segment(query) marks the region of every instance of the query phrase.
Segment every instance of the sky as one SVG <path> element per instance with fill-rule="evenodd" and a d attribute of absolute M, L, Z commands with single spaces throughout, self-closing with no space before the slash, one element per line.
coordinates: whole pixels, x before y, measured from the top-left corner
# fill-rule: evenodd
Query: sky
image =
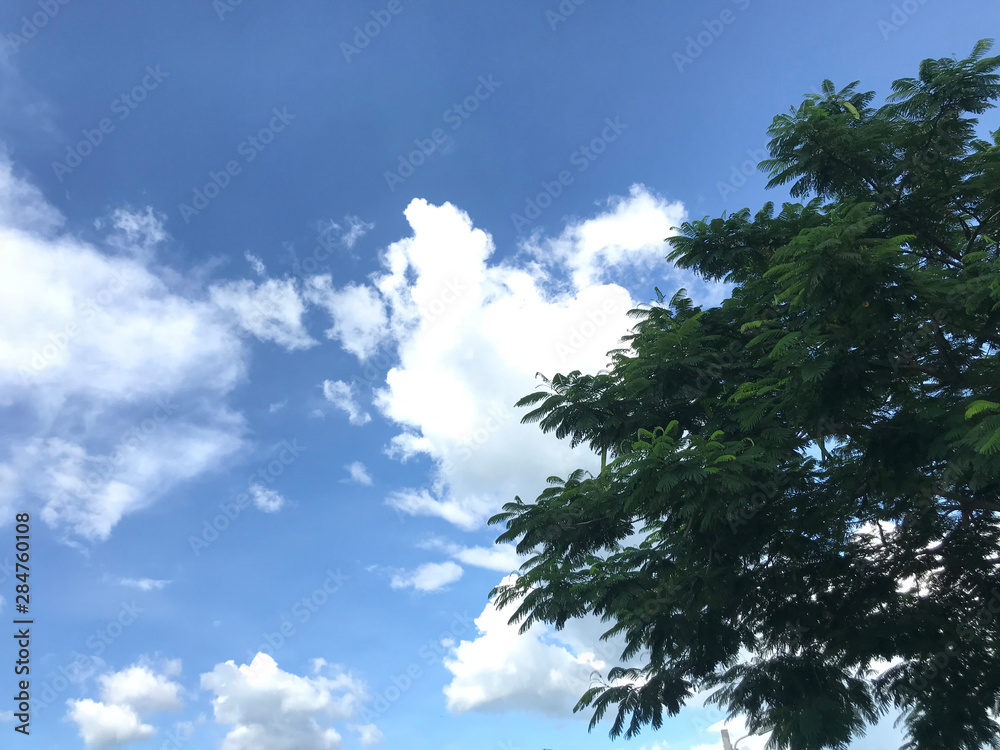
<path fill-rule="evenodd" d="M 671 2 L 387 0 L 279 3 L 233 0 L 154 3 L 6 0 L 0 14 L 0 619 L 30 618 L 30 737 L 10 740 L 21 721 L 9 696 L 0 705 L 2 747 L 266 750 L 634 748 L 638 750 L 717 750 L 723 725 L 738 739 L 745 727 L 697 698 L 681 714 L 631 740 L 608 738 L 608 721 L 588 733 L 589 712 L 573 713 L 575 701 L 619 656 L 599 620 L 577 620 L 558 633 L 538 624 L 521 636 L 488 594 L 523 562 L 485 521 L 516 496 L 534 500 L 548 477 L 598 465 L 597 457 L 522 423 L 515 401 L 538 387 L 537 373 L 598 372 L 629 327 L 628 310 L 685 287 L 699 305 L 719 304 L 728 291 L 670 266 L 664 241 L 684 221 L 788 199 L 757 170 L 771 120 L 829 79 L 885 94 L 926 57 L 963 56 L 1000 21 L 995 1 Z M 15 535 L 28 525 L 30 612 L 16 613 Z M 19 645 L 0 640 L 0 695 L 15 696 Z M 900 738 L 889 717 L 852 747 L 883 748 Z M 760 750 L 766 735 L 739 744 Z"/>

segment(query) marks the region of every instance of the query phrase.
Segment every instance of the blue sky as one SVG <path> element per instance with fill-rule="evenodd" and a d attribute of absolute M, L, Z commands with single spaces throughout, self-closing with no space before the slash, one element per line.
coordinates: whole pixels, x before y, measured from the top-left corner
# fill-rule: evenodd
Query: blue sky
<path fill-rule="evenodd" d="M 521 562 L 484 521 L 515 495 L 534 499 L 547 476 L 595 466 L 595 457 L 522 424 L 513 403 L 535 387 L 534 374 L 599 369 L 628 327 L 627 309 L 685 285 L 701 304 L 717 304 L 726 292 L 669 266 L 662 241 L 679 222 L 785 198 L 756 171 L 770 121 L 828 78 L 886 94 L 891 80 L 915 74 L 920 59 L 965 54 L 997 25 L 997 7 L 987 0 L 809 3 L 721 0 L 705 3 L 374 0 L 369 2 L 266 4 L 257 0 L 147 4 L 9 0 L 0 9 L 0 454 L 0 615 L 13 616 L 14 514 L 31 516 L 31 732 L 38 747 L 329 749 L 334 748 L 716 748 L 723 716 L 697 705 L 633 741 L 610 741 L 605 723 L 590 734 L 574 700 L 616 658 L 597 621 L 574 622 L 559 634 L 538 627 L 519 637 L 487 593 Z M 882 747 L 895 739 L 890 720 L 855 747 Z M 0 727 L 9 737 L 18 722 L 3 704 Z M 9 639 L 0 651 L 6 665 L 17 657 Z"/>

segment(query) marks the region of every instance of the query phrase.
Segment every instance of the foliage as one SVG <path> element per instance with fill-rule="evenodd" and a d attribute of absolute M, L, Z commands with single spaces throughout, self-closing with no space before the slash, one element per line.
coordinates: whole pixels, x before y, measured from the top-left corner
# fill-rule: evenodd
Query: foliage
<path fill-rule="evenodd" d="M 1000 748 L 1000 436 L 1000 243 L 1000 129 L 989 143 L 976 137 L 977 120 L 1000 96 L 1000 57 L 986 57 L 991 43 L 982 41 L 967 59 L 924 60 L 917 77 L 896 81 L 887 104 L 873 109 L 874 94 L 829 83 L 770 126 L 769 187 L 790 185 L 791 195 L 811 200 L 683 224 L 668 257 L 679 266 L 736 285 L 722 306 L 702 310 L 683 293 L 629 313 L 638 321 L 606 373 L 557 375 L 517 404 L 534 408 L 522 419 L 607 455 L 609 461 L 596 478 L 580 470 L 564 481 L 555 476 L 535 503 L 511 502 L 490 522 L 507 527 L 497 542 L 518 541 L 518 552 L 533 555 L 516 581 L 493 590 L 499 605 L 518 604 L 511 622 L 555 624 L 593 611 L 610 625 L 604 637 L 624 637 L 623 663 L 582 697 L 576 709 L 594 707 L 592 727 L 612 709 L 612 737 L 658 726 L 697 690 L 715 688 L 713 699 L 729 712 L 746 714 L 751 731 L 773 728 L 771 746 L 796 749 L 841 748 L 886 713 L 903 713 L 910 748 Z"/>

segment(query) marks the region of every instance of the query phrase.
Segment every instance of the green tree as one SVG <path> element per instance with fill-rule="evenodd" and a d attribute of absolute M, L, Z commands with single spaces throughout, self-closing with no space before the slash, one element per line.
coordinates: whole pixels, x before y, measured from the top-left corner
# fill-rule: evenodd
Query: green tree
<path fill-rule="evenodd" d="M 629 313 L 638 321 L 604 373 L 557 375 L 517 405 L 534 407 L 523 419 L 608 456 L 597 477 L 581 471 L 551 484 L 532 504 L 517 498 L 490 521 L 507 527 L 497 542 L 515 541 L 530 559 L 515 582 L 493 589 L 499 605 L 518 603 L 512 623 L 548 622 L 560 628 L 571 618 L 596 612 L 627 645 L 619 665 L 581 698 L 576 710 L 593 707 L 592 728 L 610 708 L 615 710 L 611 734 L 630 737 L 678 712 L 693 691 L 715 687 L 712 699 L 729 712 L 747 714 L 752 731 L 773 728 L 772 745 L 783 749 L 842 748 L 884 714 L 902 713 L 909 748 L 1000 748 L 1000 386 L 1000 243 L 1000 129 L 987 142 L 976 137 L 977 118 L 1000 96 L 1000 57 L 986 57 L 992 43 L 984 39 L 965 60 L 923 60 L 918 77 L 898 80 L 884 106 L 872 108 L 873 93 L 829 83 L 770 126 L 769 187 L 787 185 L 800 202 L 686 223 L 670 241 L 670 260 L 707 278 L 734 283 L 731 295 L 719 308 L 699 309 L 683 293 Z"/>

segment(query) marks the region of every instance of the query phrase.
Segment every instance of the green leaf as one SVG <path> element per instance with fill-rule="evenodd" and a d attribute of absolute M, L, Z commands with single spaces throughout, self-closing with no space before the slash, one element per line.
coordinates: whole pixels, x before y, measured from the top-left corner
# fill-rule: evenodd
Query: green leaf
<path fill-rule="evenodd" d="M 981 413 L 986 412 L 1000 411 L 1000 404 L 994 402 L 983 400 L 975 400 L 968 408 L 965 413 L 965 418 L 969 419 L 974 416 Z"/>

